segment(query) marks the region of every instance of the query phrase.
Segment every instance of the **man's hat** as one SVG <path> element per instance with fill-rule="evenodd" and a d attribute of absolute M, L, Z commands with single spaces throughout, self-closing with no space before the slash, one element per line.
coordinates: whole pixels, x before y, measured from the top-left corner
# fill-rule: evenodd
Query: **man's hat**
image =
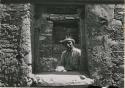
<path fill-rule="evenodd" d="M 66 37 L 65 39 L 60 41 L 60 43 L 64 43 L 68 41 L 72 41 L 75 45 L 75 40 L 69 37 L 68 38 Z"/>

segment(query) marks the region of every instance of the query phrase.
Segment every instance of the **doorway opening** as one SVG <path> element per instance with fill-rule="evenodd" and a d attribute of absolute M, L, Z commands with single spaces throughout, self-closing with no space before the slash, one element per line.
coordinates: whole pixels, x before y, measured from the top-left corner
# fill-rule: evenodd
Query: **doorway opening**
<path fill-rule="evenodd" d="M 80 18 L 78 10 L 80 8 L 76 7 L 56 7 L 43 7 L 39 5 L 36 5 L 35 9 L 35 13 L 34 16 L 35 20 L 34 25 L 35 25 L 34 32 L 34 39 L 36 43 L 34 43 L 34 46 L 37 48 L 34 48 L 34 56 L 33 65 L 34 63 L 33 69 L 33 73 L 53 72 L 54 72 L 57 65 L 61 58 L 61 55 L 65 48 L 59 41 L 60 41 L 66 38 L 67 36 L 73 38 L 75 41 L 75 47 L 81 49 L 81 34 L 83 33 L 80 33 Z"/>

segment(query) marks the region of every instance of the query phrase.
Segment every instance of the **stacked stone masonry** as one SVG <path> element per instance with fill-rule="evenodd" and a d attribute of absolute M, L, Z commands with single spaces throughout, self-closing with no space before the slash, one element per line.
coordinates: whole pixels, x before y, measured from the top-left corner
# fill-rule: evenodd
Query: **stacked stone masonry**
<path fill-rule="evenodd" d="M 124 9 L 123 5 L 86 5 L 87 9 L 86 10 L 86 24 L 87 44 L 87 49 L 89 64 L 89 69 L 91 77 L 91 78 L 95 79 L 95 85 L 107 86 L 108 85 L 116 85 L 120 87 L 118 88 L 123 88 L 124 74 L 124 66 L 123 59 L 124 51 L 123 53 L 124 43 L 123 29 L 124 19 Z M 31 4 L 27 3 L 28 4 L 0 4 L 0 64 L 0 78 L 3 80 L 0 80 L 0 86 L 31 86 L 33 80 L 30 79 L 28 75 L 29 71 L 27 73 L 28 65 L 32 63 L 31 44 L 31 37 L 30 33 L 31 29 L 31 23 L 32 19 Z M 23 57 L 23 60 L 24 64 L 20 65 L 18 63 L 18 59 L 17 61 L 16 57 L 20 52 Z M 19 83 L 19 79 L 21 80 Z M 18 67 L 21 66 L 20 68 Z"/>
<path fill-rule="evenodd" d="M 0 4 L 0 22 L 1 26 L 0 27 L 0 59 L 1 69 L 0 67 L 1 86 L 26 86 L 27 84 L 23 77 L 26 77 L 27 73 L 28 70 L 26 69 L 28 68 L 27 63 L 28 61 L 25 59 L 31 60 L 27 57 L 26 56 L 30 53 L 30 49 L 32 48 L 29 47 L 30 41 L 30 35 L 27 35 L 31 33 L 29 32 L 28 34 L 26 30 L 30 31 L 30 26 L 27 25 L 30 25 L 30 20 L 27 18 L 30 18 L 29 11 L 29 4 Z M 24 63 L 20 65 L 19 66 L 19 62 L 17 58 L 18 55 L 21 55 L 23 58 L 21 63 Z M 21 69 L 23 70 L 18 70 Z M 20 78 L 20 82 L 19 80 Z"/>
<path fill-rule="evenodd" d="M 123 61 L 124 51 L 124 44 L 123 25 L 123 16 L 124 10 L 122 6 L 123 5 L 88 5 L 87 10 L 87 22 L 86 26 L 87 30 L 87 36 L 88 42 L 87 40 L 88 48 L 87 46 L 89 63 L 89 68 L 91 76 L 95 78 L 96 79 L 95 84 L 99 85 L 99 84 L 103 86 L 108 85 L 116 85 L 122 87 L 123 87 L 124 73 L 124 65 Z M 118 14 L 121 13 L 123 14 Z"/>

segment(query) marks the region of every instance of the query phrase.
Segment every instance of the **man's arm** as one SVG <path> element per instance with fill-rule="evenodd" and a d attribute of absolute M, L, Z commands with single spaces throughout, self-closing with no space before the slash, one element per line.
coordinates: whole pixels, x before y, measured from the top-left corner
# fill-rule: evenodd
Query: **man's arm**
<path fill-rule="evenodd" d="M 59 61 L 58 66 L 64 66 L 65 62 L 65 57 L 64 59 L 65 55 L 65 51 L 63 52 L 62 52 L 61 56 L 61 60 Z"/>
<path fill-rule="evenodd" d="M 60 72 L 66 72 L 65 67 L 64 69 L 65 60 L 64 56 L 66 55 L 64 53 L 66 52 L 63 52 L 61 56 L 61 59 L 58 64 L 55 70 L 55 71 Z"/>

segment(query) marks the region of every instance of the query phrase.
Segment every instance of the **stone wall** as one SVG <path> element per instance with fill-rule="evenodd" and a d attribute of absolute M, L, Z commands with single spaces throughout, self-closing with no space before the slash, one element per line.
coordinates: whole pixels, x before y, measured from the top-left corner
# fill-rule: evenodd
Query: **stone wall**
<path fill-rule="evenodd" d="M 89 63 L 89 69 L 91 77 L 95 79 L 95 84 L 104 86 L 109 85 L 116 85 L 121 87 L 122 88 L 123 86 L 123 56 L 123 43 L 124 39 L 123 34 L 123 5 L 87 5 L 86 14 L 86 18 L 85 16 L 86 22 L 87 46 L 88 57 Z M 1 65 L 0 72 L 0 76 L 2 80 L 0 80 L 0 86 L 30 86 L 31 80 L 28 75 L 29 72 L 28 67 L 31 66 L 32 61 L 31 46 L 31 40 L 30 29 L 32 20 L 29 18 L 32 18 L 31 10 L 31 4 L 0 4 L 0 61 Z"/>
<path fill-rule="evenodd" d="M 1 65 L 0 69 L 1 73 L 0 72 L 1 79 L 0 84 L 1 82 L 1 86 L 25 86 L 27 85 L 26 81 L 24 77 L 27 77 L 29 70 L 27 70 L 29 66 L 27 65 L 31 64 L 31 50 L 30 33 L 30 4 L 0 4 L 0 40 L 0 61 Z"/>
<path fill-rule="evenodd" d="M 88 5 L 86 11 L 86 24 L 87 42 L 88 47 L 87 45 L 89 68 L 91 76 L 91 77 L 95 79 L 95 84 L 98 85 L 104 86 L 107 85 L 115 85 L 123 87 L 123 79 L 124 71 L 123 66 L 124 68 L 123 59 L 124 52 L 123 50 L 124 46 L 123 44 L 124 40 L 123 31 L 123 6 L 121 5 Z"/>

